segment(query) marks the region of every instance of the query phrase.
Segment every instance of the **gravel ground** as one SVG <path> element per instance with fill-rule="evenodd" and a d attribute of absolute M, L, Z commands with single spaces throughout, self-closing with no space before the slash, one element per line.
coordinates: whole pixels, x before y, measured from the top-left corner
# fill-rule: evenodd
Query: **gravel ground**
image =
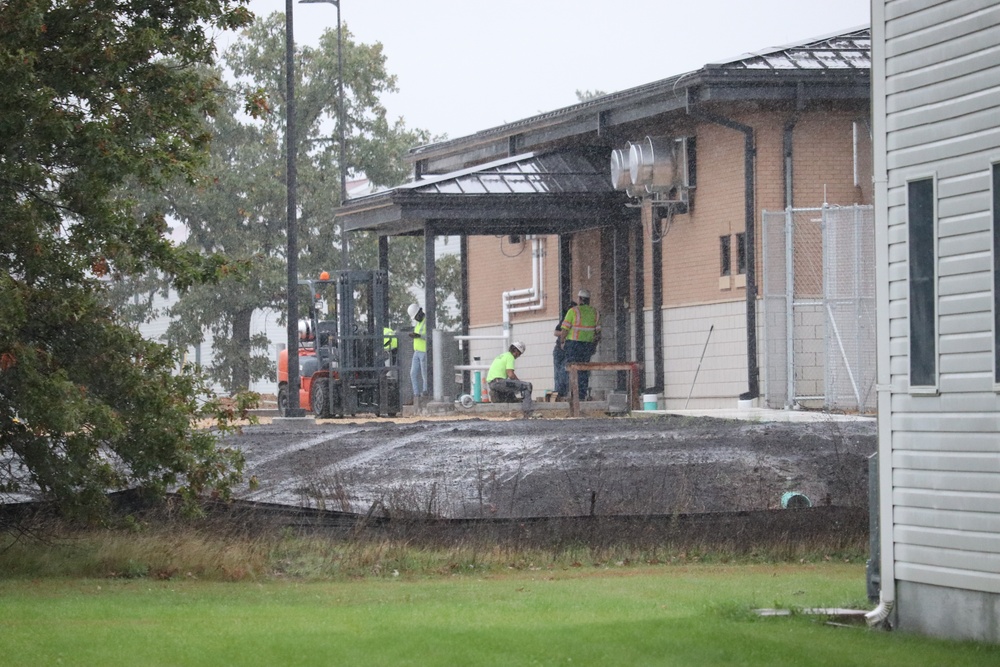
<path fill-rule="evenodd" d="M 780 508 L 783 493 L 795 490 L 816 505 L 867 507 L 868 457 L 877 449 L 875 420 L 820 419 L 801 423 L 755 422 L 736 419 L 666 415 L 570 419 L 494 419 L 450 417 L 365 420 L 267 420 L 226 438 L 226 443 L 242 450 L 247 460 L 246 475 L 255 477 L 258 487 L 239 493 L 242 499 L 366 514 L 373 507 L 395 514 L 411 513 L 452 518 L 670 514 Z"/>

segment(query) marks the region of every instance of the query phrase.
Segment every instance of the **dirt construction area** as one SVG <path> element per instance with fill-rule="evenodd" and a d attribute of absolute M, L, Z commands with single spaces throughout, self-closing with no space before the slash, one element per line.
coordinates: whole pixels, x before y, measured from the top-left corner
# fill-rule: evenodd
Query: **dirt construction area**
<path fill-rule="evenodd" d="M 814 415 L 804 421 L 769 421 L 762 411 L 751 419 L 670 414 L 562 419 L 505 419 L 458 416 L 415 417 L 406 419 L 276 420 L 247 427 L 223 441 L 245 453 L 247 477 L 255 483 L 237 496 L 245 500 L 362 514 L 378 511 L 397 516 L 404 514 L 457 519 L 687 514 L 691 513 L 778 509 L 786 502 L 807 502 L 813 506 L 868 507 L 868 458 L 876 449 L 876 420 Z"/>

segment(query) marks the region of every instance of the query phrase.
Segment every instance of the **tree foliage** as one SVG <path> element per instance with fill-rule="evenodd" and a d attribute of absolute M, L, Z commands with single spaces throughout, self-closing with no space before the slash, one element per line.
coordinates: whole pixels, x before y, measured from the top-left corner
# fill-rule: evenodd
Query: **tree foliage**
<path fill-rule="evenodd" d="M 575 92 L 578 102 L 584 102 L 606 96 L 606 92 L 599 90 L 581 90 L 577 89 Z"/>
<path fill-rule="evenodd" d="M 102 299 L 108 281 L 153 270 L 169 277 L 178 289 L 226 275 L 232 268 L 217 256 L 180 251 L 165 237 L 166 223 L 161 213 L 141 215 L 134 202 L 120 193 L 127 182 L 153 189 L 177 178 L 192 180 L 205 161 L 209 139 L 204 120 L 216 110 L 219 80 L 204 69 L 213 59 L 213 32 L 239 28 L 251 19 L 243 0 L 164 2 L 160 0 L 19 0 L 0 3 L 0 63 L 6 79 L 0 102 L 0 250 L 0 426 L 0 494 L 37 490 L 76 515 L 99 511 L 106 490 L 135 485 L 158 492 L 174 487 L 191 496 L 210 490 L 225 493 L 239 477 L 239 456 L 218 448 L 213 436 L 193 427 L 203 410 L 197 400 L 200 384 L 193 376 L 174 373 L 177 360 L 168 348 L 146 341 L 119 321 Z"/>
<path fill-rule="evenodd" d="M 188 230 L 187 246 L 195 252 L 222 252 L 245 261 L 251 268 L 247 275 L 225 277 L 220 285 L 197 286 L 184 293 L 171 311 L 170 342 L 181 347 L 196 346 L 209 337 L 214 353 L 207 373 L 229 393 L 248 388 L 250 381 L 274 377 L 274 361 L 265 335 L 251 333 L 251 317 L 256 310 L 284 311 L 286 296 L 285 121 L 286 117 L 285 26 L 283 14 L 276 13 L 253 22 L 223 55 L 224 72 L 231 85 L 218 113 L 206 123 L 212 137 L 211 160 L 203 176 L 194 183 L 177 181 L 150 202 Z M 296 99 L 299 266 L 302 277 L 342 268 L 340 229 L 333 218 L 340 201 L 340 147 L 338 141 L 338 42 L 335 30 L 326 30 L 315 47 L 298 47 L 295 58 Z M 378 187 L 402 184 L 411 171 L 403 159 L 408 149 L 429 140 L 427 132 L 407 129 L 402 119 L 390 122 L 381 96 L 395 91 L 395 77 L 388 72 L 381 44 L 357 44 L 346 25 L 342 28 L 346 154 L 349 181 L 361 175 Z M 390 241 L 390 263 L 393 285 L 423 285 L 423 244 L 420 239 L 402 238 Z M 377 239 L 360 234 L 351 239 L 350 268 L 377 267 Z M 390 295 L 392 314 L 399 314 L 397 325 L 408 325 L 404 309 L 412 298 L 406 289 L 394 289 Z M 259 94 L 261 113 L 249 118 L 241 109 L 242 99 Z M 446 287 L 455 290 L 459 273 L 451 270 Z"/>

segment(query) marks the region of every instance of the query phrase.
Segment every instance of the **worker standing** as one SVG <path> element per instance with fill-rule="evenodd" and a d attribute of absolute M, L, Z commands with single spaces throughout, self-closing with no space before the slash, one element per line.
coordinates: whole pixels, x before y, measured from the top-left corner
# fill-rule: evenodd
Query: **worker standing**
<path fill-rule="evenodd" d="M 389 366 L 397 366 L 398 346 L 398 340 L 396 332 L 390 327 L 387 326 L 383 328 L 383 347 L 387 354 L 387 361 Z"/>
<path fill-rule="evenodd" d="M 517 393 L 521 394 L 522 409 L 526 416 L 530 416 L 532 409 L 532 393 L 533 387 L 531 383 L 520 380 L 515 373 L 515 362 L 525 351 L 525 343 L 518 341 L 513 341 L 507 351 L 495 358 L 491 365 L 487 375 L 487 381 L 491 403 L 512 403 L 518 400 Z"/>
<path fill-rule="evenodd" d="M 410 374 L 415 406 L 419 400 L 428 394 L 427 345 L 426 317 L 423 309 L 415 302 L 408 307 L 407 312 L 409 316 L 414 322 L 414 329 L 409 335 L 413 340 L 413 354 L 411 364 Z"/>
<path fill-rule="evenodd" d="M 556 400 L 562 400 L 567 399 L 569 394 L 568 381 L 568 373 L 566 367 L 565 338 L 563 335 L 562 324 L 561 320 L 556 326 L 554 332 L 556 339 L 553 351 L 553 363 Z M 571 301 L 569 306 L 574 308 L 577 304 Z"/>
<path fill-rule="evenodd" d="M 590 305 L 591 291 L 581 288 L 578 293 L 579 304 L 568 309 L 561 325 L 562 332 L 561 336 L 565 342 L 565 364 L 590 361 L 601 338 L 600 316 L 597 310 Z M 578 371 L 578 396 L 580 400 L 586 400 L 589 393 L 590 371 Z"/>

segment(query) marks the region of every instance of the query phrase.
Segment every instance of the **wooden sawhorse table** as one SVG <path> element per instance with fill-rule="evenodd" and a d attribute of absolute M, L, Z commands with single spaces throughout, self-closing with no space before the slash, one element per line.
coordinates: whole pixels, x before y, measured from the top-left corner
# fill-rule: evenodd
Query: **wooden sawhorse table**
<path fill-rule="evenodd" d="M 627 371 L 630 375 L 630 391 L 629 404 L 631 409 L 635 410 L 639 409 L 642 363 L 632 361 L 630 362 L 571 362 L 566 365 L 568 375 L 570 394 L 570 417 L 576 417 L 580 416 L 580 401 L 578 385 L 578 371 Z"/>

